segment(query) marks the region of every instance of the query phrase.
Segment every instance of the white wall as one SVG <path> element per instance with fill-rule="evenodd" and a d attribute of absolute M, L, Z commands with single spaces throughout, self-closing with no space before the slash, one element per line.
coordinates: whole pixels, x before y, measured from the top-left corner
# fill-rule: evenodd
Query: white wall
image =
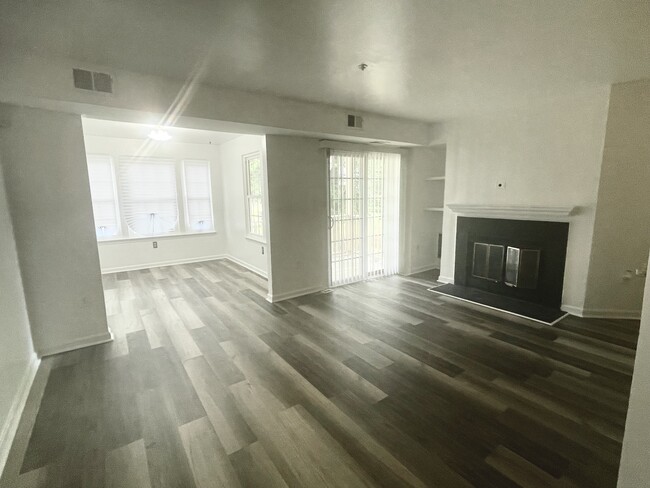
<path fill-rule="evenodd" d="M 228 254 L 237 261 L 245 263 L 263 276 L 267 276 L 268 262 L 268 255 L 265 242 L 260 242 L 246 237 L 246 217 L 244 187 L 243 155 L 259 152 L 264 162 L 265 158 L 265 150 L 264 137 L 253 135 L 243 135 L 220 145 L 220 164 L 222 180 L 224 223 L 226 229 Z"/>
<path fill-rule="evenodd" d="M 576 94 L 543 106 L 513 113 L 502 113 L 484 117 L 452 121 L 447 127 L 447 152 L 445 204 L 456 203 L 498 205 L 580 206 L 579 214 L 571 218 L 564 285 L 563 305 L 571 311 L 581 310 L 584 305 L 595 212 L 609 99 L 609 87 Z M 446 208 L 444 215 L 441 274 L 442 278 L 453 278 L 455 249 L 456 215 Z M 497 179 L 505 181 L 506 187 L 502 191 L 496 188 Z"/>
<path fill-rule="evenodd" d="M 588 315 L 604 315 L 626 317 L 636 317 L 640 315 L 643 292 L 643 280 L 635 276 L 627 281 L 622 278 L 627 270 L 635 270 L 647 262 L 647 250 L 650 246 L 650 80 L 612 85 L 597 207 L 585 311 Z"/>
<path fill-rule="evenodd" d="M 427 181 L 426 177 L 444 176 L 446 152 L 445 146 L 410 148 L 403 160 L 403 177 L 406 176 L 406 184 L 402 186 L 403 196 L 402 203 L 405 207 L 403 214 L 405 230 L 405 237 L 401 273 L 407 275 L 434 268 L 439 268 L 441 262 L 437 256 L 438 240 L 438 234 L 442 232 L 443 213 L 426 211 L 423 209 L 433 207 L 443 207 L 445 181 Z"/>
<path fill-rule="evenodd" d="M 64 349 L 110 339 L 107 325 L 97 248 L 95 238 L 81 120 L 79 116 L 41 110 L 2 105 L 0 111 L 3 127 L 0 131 L 0 149 L 17 250 L 21 266 L 23 284 L 35 348 L 41 354 L 47 354 Z"/>
<path fill-rule="evenodd" d="M 269 298 L 274 301 L 323 289 L 328 286 L 327 206 L 327 162 L 324 150 L 320 149 L 319 140 L 314 138 L 279 136 L 266 136 L 270 237 L 271 268 L 269 274 Z"/>
<path fill-rule="evenodd" d="M 6 197 L 1 164 L 0 166 L 0 333 L 0 472 L 1 474 L 17 424 L 17 419 L 20 414 L 22 401 L 29 386 L 36 360 L 32 343 L 30 328 L 14 238 L 13 229 Z"/>
<path fill-rule="evenodd" d="M 650 479 L 650 465 L 648 461 L 650 453 L 650 422 L 648 422 L 648 406 L 650 402 L 650 280 L 646 280 L 642 315 L 629 403 L 619 471 L 618 488 L 638 488 L 647 486 Z"/>
<path fill-rule="evenodd" d="M 147 146 L 147 155 L 151 157 L 170 158 L 175 160 L 192 159 L 203 159 L 211 162 L 211 172 L 213 200 L 213 212 L 216 232 L 189 236 L 176 236 L 99 242 L 98 246 L 102 272 L 109 272 L 205 259 L 221 256 L 227 252 L 226 229 L 223 219 L 224 213 L 223 195 L 219 163 L 219 146 L 207 144 L 191 144 L 168 141 Z M 132 156 L 137 154 L 144 141 L 135 139 L 95 136 L 85 136 L 86 153 L 91 154 L 111 155 L 115 165 L 121 156 Z M 152 241 L 158 242 L 158 247 L 153 249 Z"/>

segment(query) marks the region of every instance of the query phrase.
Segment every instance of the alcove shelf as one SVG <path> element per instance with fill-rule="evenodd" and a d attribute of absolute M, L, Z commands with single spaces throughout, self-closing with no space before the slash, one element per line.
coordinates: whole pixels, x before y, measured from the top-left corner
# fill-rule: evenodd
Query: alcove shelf
<path fill-rule="evenodd" d="M 432 177 L 428 177 L 427 176 L 426 181 L 443 181 L 445 180 L 445 176 L 433 176 Z"/>
<path fill-rule="evenodd" d="M 443 212 L 444 210 L 444 208 L 442 207 L 428 207 L 423 210 L 430 212 Z"/>

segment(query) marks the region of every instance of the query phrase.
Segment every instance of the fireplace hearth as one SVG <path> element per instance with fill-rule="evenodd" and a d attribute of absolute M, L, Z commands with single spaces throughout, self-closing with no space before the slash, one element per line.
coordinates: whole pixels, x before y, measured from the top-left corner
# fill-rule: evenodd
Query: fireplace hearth
<path fill-rule="evenodd" d="M 457 223 L 454 283 L 432 288 L 434 292 L 518 315 L 552 325 L 566 315 L 560 308 L 562 296 L 569 226 L 567 222 L 559 222 L 469 217 L 457 217 Z"/>

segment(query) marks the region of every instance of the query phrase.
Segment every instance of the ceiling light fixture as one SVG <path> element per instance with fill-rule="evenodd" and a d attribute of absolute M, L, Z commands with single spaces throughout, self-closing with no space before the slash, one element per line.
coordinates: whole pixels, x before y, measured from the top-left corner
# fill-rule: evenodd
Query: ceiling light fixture
<path fill-rule="evenodd" d="M 152 129 L 148 135 L 149 138 L 153 140 L 161 142 L 170 140 L 171 139 L 171 135 L 166 131 L 162 129 L 158 128 L 154 129 Z"/>

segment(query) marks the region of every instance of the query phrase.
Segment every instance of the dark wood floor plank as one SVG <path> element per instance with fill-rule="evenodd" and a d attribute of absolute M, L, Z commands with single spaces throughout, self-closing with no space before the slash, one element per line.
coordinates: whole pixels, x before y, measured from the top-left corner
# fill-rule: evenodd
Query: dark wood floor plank
<path fill-rule="evenodd" d="M 288 488 L 288 486 L 277 469 L 277 468 L 265 450 L 261 443 L 258 441 L 229 456 L 231 461 L 236 470 L 242 487 L 247 488 L 263 487 L 274 488 Z"/>
<path fill-rule="evenodd" d="M 192 471 L 197 488 L 211 488 L 215 487 L 232 488 L 237 488 L 241 486 L 236 473 L 208 418 L 204 417 L 179 427 L 179 431 L 186 455 Z"/>
<path fill-rule="evenodd" d="M 202 356 L 185 362 L 185 368 L 200 399 L 215 432 L 226 453 L 230 454 L 255 441 L 255 437 L 235 406 L 234 401 L 230 393 L 213 372 L 206 360 Z"/>
<path fill-rule="evenodd" d="M 107 453 L 105 462 L 106 482 L 106 488 L 149 488 L 151 487 L 144 441 L 140 438 L 139 440 L 116 449 Z"/>
<path fill-rule="evenodd" d="M 162 389 L 149 389 L 140 393 L 138 402 L 143 421 L 143 435 L 150 478 L 152 488 L 195 488 L 194 478 L 183 447 L 177 428 L 177 424 L 171 411 L 169 399 Z"/>

